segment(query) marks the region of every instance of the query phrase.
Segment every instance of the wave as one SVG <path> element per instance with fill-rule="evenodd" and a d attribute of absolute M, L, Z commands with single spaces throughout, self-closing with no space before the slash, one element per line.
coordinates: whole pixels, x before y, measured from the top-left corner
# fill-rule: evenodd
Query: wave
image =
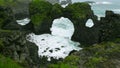
<path fill-rule="evenodd" d="M 112 4 L 112 2 L 102 1 L 104 2 L 97 2 L 93 3 L 93 5 L 97 5 L 101 4 L 108 5 Z"/>
<path fill-rule="evenodd" d="M 119 14 L 120 14 L 120 9 L 112 9 L 113 12 Z"/>

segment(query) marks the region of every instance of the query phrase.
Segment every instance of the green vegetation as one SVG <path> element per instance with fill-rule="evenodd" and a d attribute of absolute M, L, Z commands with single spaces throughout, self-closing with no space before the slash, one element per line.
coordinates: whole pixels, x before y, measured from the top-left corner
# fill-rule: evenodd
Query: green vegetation
<path fill-rule="evenodd" d="M 12 6 L 15 6 L 16 5 L 16 1 L 14 0 L 0 0 L 0 6 L 10 6 L 8 7 Z"/>
<path fill-rule="evenodd" d="M 90 5 L 86 4 L 88 3 L 77 3 L 68 5 L 65 9 L 60 6 L 59 4 L 55 4 L 53 5 L 48 2 L 41 0 L 34 0 L 30 3 L 29 12 L 30 10 L 31 19 L 34 25 L 42 24 L 40 23 L 45 21 L 44 20 L 54 19 L 59 17 L 64 16 L 69 18 L 72 17 L 72 19 L 77 19 L 86 18 L 87 15 L 91 14 L 92 11 L 91 10 Z"/>
<path fill-rule="evenodd" d="M 52 8 L 52 4 L 51 4 L 48 2 L 43 1 L 39 0 L 33 0 L 35 1 L 31 2 L 29 10 L 30 10 L 31 18 L 32 21 L 34 25 L 40 25 L 42 22 L 47 21 L 45 20 L 50 18 L 49 13 L 50 15 L 50 11 Z"/>
<path fill-rule="evenodd" d="M 0 38 L 0 52 L 1 50 L 4 46 L 3 42 Z"/>
<path fill-rule="evenodd" d="M 7 57 L 5 57 L 1 55 L 0 56 L 0 68 L 23 68 L 14 61 Z"/>
<path fill-rule="evenodd" d="M 63 16 L 63 8 L 58 4 L 54 4 L 50 12 L 51 17 L 54 19 L 58 18 L 62 16 Z"/>
<path fill-rule="evenodd" d="M 66 58 L 66 59 L 57 63 L 58 64 L 53 64 L 49 65 L 49 67 L 47 68 L 79 68 L 77 67 L 79 62 L 80 58 L 79 56 L 72 55 L 67 57 Z"/>
<path fill-rule="evenodd" d="M 76 52 L 69 56 L 65 59 L 63 61 L 57 62 L 59 63 L 49 65 L 49 68 L 65 68 L 63 67 L 70 68 L 77 68 L 81 67 L 92 68 L 116 68 L 114 63 L 116 62 L 113 60 L 118 59 L 119 59 L 120 55 L 120 39 L 118 39 L 113 42 L 105 42 L 98 44 L 94 45 L 90 47 L 85 48 L 79 52 Z"/>
<path fill-rule="evenodd" d="M 112 60 L 117 59 L 120 57 L 119 52 L 120 54 L 120 41 L 119 44 L 115 42 L 109 42 L 105 43 L 105 42 L 98 45 L 93 46 L 85 50 L 90 52 L 87 53 L 90 53 L 91 58 L 88 58 L 88 60 L 86 64 L 86 66 L 90 68 L 95 68 L 97 67 L 102 68 L 100 67 L 105 68 L 116 68 L 114 64 L 115 61 Z"/>

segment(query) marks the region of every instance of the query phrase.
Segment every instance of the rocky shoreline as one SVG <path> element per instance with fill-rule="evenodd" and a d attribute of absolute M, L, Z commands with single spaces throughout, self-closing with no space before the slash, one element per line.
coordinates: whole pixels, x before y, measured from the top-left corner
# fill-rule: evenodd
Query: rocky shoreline
<path fill-rule="evenodd" d="M 58 68 L 58 67 L 62 68 L 67 67 L 65 68 L 70 68 L 69 65 L 72 65 L 72 68 L 119 68 L 120 61 L 119 56 L 120 58 L 119 52 L 120 54 L 120 39 L 119 41 L 120 35 L 120 14 L 115 14 L 114 12 L 110 11 L 106 11 L 106 15 L 105 17 L 101 17 L 100 21 L 97 20 L 97 16 L 95 16 L 92 10 L 90 5 L 86 3 L 79 3 L 69 4 L 66 8 L 62 8 L 59 4 L 56 4 L 52 5 L 51 3 L 44 1 L 36 1 L 38 0 L 32 1 L 29 0 L 25 2 L 23 0 L 19 6 L 13 7 L 12 8 L 8 6 L 1 6 L 0 4 L 0 54 L 10 58 L 24 68 Z M 71 53 L 66 59 L 56 60 L 54 59 L 50 62 L 48 62 L 46 57 L 40 58 L 39 59 L 38 52 L 38 48 L 35 44 L 30 42 L 26 40 L 26 35 L 33 32 L 33 33 L 37 34 L 50 33 L 49 29 L 52 25 L 52 21 L 57 18 L 59 18 L 62 16 L 68 18 L 73 22 L 75 28 L 75 32 L 72 38 L 73 42 L 74 41 L 80 42 L 82 47 L 86 49 L 81 50 L 83 51 L 75 52 Z M 17 24 L 16 20 L 25 18 L 27 17 L 31 19 L 30 23 L 24 26 Z M 88 19 L 92 19 L 95 25 L 91 28 L 86 27 L 85 24 Z M 21 6 L 25 7 L 22 10 L 20 5 L 23 3 L 25 4 Z M 18 8 L 18 10 L 16 9 L 14 8 Z M 19 9 L 21 10 L 23 11 L 19 11 Z M 64 64 L 65 64 L 67 65 L 63 65 Z"/>

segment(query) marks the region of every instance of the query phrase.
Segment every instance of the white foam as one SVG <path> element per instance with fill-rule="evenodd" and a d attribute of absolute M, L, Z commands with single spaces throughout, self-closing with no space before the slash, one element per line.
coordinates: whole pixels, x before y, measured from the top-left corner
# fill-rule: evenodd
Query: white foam
<path fill-rule="evenodd" d="M 63 5 L 60 5 L 64 8 L 69 5 L 67 4 Z"/>
<path fill-rule="evenodd" d="M 120 14 L 120 9 L 112 9 L 113 12 L 119 14 Z"/>
<path fill-rule="evenodd" d="M 94 4 L 102 4 L 109 5 L 113 3 L 105 1 L 104 1 L 102 2 L 97 2 Z"/>
<path fill-rule="evenodd" d="M 70 52 L 74 50 L 78 51 L 82 49 L 83 48 L 77 47 L 81 44 L 80 43 L 72 41 L 71 38 L 74 32 L 74 27 L 71 21 L 67 18 L 62 17 L 58 19 L 56 19 L 54 20 L 52 25 L 51 32 L 52 30 L 52 34 L 48 34 L 36 35 L 33 33 L 32 33 L 28 35 L 27 36 L 27 40 L 34 43 L 38 46 L 39 50 L 38 51 L 39 56 L 43 57 L 44 56 L 48 58 L 48 61 L 52 60 L 51 59 L 52 56 L 54 59 L 64 58 L 63 59 L 68 56 Z M 66 38 L 67 37 L 69 38 Z"/>
<path fill-rule="evenodd" d="M 55 60 L 56 59 L 63 58 L 63 59 L 68 56 L 71 51 L 76 50 L 78 51 L 83 48 L 79 48 L 78 45 L 81 45 L 77 42 L 74 42 L 69 39 L 68 39 L 61 37 L 57 36 L 53 36 L 49 34 L 36 35 L 32 33 L 27 36 L 30 37 L 26 39 L 29 40 L 29 41 L 34 43 L 39 47 L 39 51 L 38 52 L 39 56 L 43 57 L 44 56 L 48 57 L 48 61 L 52 60 L 51 59 L 52 56 Z"/>
<path fill-rule="evenodd" d="M 53 21 L 52 28 L 50 28 L 51 32 L 52 35 L 64 37 L 71 39 L 72 35 L 73 35 L 74 31 L 75 30 L 72 22 L 67 18 L 62 17 L 57 19 L 56 19 Z"/>
<path fill-rule="evenodd" d="M 94 23 L 92 19 L 88 19 L 85 25 L 85 26 L 90 28 L 94 26 Z"/>
<path fill-rule="evenodd" d="M 27 18 L 20 20 L 16 20 L 16 21 L 18 24 L 23 26 L 29 23 L 30 21 L 30 19 L 28 18 Z"/>

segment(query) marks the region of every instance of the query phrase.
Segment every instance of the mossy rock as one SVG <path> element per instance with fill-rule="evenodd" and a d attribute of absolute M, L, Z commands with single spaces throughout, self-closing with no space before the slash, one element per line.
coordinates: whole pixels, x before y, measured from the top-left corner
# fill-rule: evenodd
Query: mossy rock
<path fill-rule="evenodd" d="M 43 1 L 39 0 L 35 0 L 31 2 L 30 5 L 29 12 L 30 10 L 31 19 L 34 25 L 39 25 L 41 21 L 42 22 L 44 19 L 45 21 L 48 16 L 49 18 L 49 14 L 50 12 L 49 11 L 51 10 L 52 6 L 53 5 L 48 2 Z"/>

